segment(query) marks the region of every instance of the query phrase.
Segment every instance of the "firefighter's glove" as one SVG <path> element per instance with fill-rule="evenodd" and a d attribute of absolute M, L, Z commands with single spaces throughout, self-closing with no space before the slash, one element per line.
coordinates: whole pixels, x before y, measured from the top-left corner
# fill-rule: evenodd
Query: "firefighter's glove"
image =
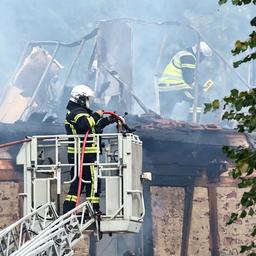
<path fill-rule="evenodd" d="M 97 110 L 96 113 L 101 117 L 103 117 L 104 111 L 105 110 Z"/>
<path fill-rule="evenodd" d="M 117 122 L 118 118 L 116 116 L 112 115 L 111 114 L 108 118 L 109 123 L 112 124 L 116 122 Z"/>

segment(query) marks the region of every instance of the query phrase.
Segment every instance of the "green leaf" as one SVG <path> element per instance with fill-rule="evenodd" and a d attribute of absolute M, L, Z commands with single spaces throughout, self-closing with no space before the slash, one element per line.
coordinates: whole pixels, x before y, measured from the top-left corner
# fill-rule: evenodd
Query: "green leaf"
<path fill-rule="evenodd" d="M 246 91 L 242 91 L 239 93 L 239 97 L 244 97 L 248 95 L 248 92 Z"/>
<path fill-rule="evenodd" d="M 255 52 L 251 54 L 249 54 L 242 59 L 233 63 L 233 67 L 236 68 L 242 64 L 243 63 L 249 62 L 250 61 L 254 59 L 256 59 L 256 52 Z M 238 53 L 236 51 L 236 53 L 233 51 L 232 50 L 234 56 L 235 55 Z M 255 42 L 256 41 L 253 41 L 253 45 Z"/>
<path fill-rule="evenodd" d="M 239 5 L 240 4 L 240 0 L 232 0 L 232 3 L 235 5 Z"/>
<path fill-rule="evenodd" d="M 248 110 L 249 113 L 252 114 L 256 114 L 256 110 L 255 106 L 251 106 Z"/>
<path fill-rule="evenodd" d="M 256 26 L 256 17 L 254 17 L 251 21 L 251 23 L 250 21 L 251 26 Z"/>
<path fill-rule="evenodd" d="M 211 103 L 204 103 L 205 108 L 204 109 L 204 113 L 206 113 L 210 111 L 213 111 L 219 108 L 220 107 L 220 103 L 218 99 L 216 99 Z"/>
<path fill-rule="evenodd" d="M 253 208 L 250 208 L 248 212 L 249 217 L 250 216 L 253 216 L 255 212 L 254 212 Z M 256 232 L 256 228 L 253 230 Z M 256 233 L 255 233 L 255 234 L 256 234 Z"/>
<path fill-rule="evenodd" d="M 238 61 L 233 63 L 233 67 L 235 68 L 239 67 L 240 64 L 242 64 L 242 61 Z"/>
<path fill-rule="evenodd" d="M 250 120 L 249 127 L 248 126 L 249 130 L 250 133 L 256 129 L 256 115 L 254 118 L 253 116 Z"/>
<path fill-rule="evenodd" d="M 221 5 L 227 3 L 228 0 L 219 0 L 219 5 Z"/>
<path fill-rule="evenodd" d="M 251 231 L 251 236 L 255 236 L 256 234 L 256 227 L 254 226 L 252 233 Z"/>
<path fill-rule="evenodd" d="M 224 145 L 222 148 L 223 152 L 226 154 L 229 152 L 230 148 L 229 146 Z"/>
<path fill-rule="evenodd" d="M 247 172 L 248 170 L 249 165 L 247 161 L 241 160 L 237 162 L 236 167 L 241 173 Z"/>
<path fill-rule="evenodd" d="M 233 223 L 233 222 L 237 220 L 238 216 L 238 213 L 232 213 L 227 223 L 227 225 L 229 225 Z"/>
<path fill-rule="evenodd" d="M 210 111 L 211 111 L 212 107 L 212 104 L 210 103 L 204 103 L 205 107 L 204 109 L 204 113 L 206 113 Z"/>
<path fill-rule="evenodd" d="M 214 110 L 218 109 L 220 106 L 220 101 L 217 99 L 216 99 L 212 102 L 212 106 Z"/>
<path fill-rule="evenodd" d="M 248 193 L 244 193 L 240 201 L 241 205 L 245 207 L 248 207 L 253 205 L 253 203 L 249 198 L 249 197 Z"/>
<path fill-rule="evenodd" d="M 242 109 L 243 105 L 243 101 L 242 100 L 238 100 L 235 105 L 236 111 L 240 111 Z"/>
<path fill-rule="evenodd" d="M 243 210 L 240 215 L 240 218 L 245 218 L 247 216 L 247 212 L 244 210 Z"/>
<path fill-rule="evenodd" d="M 238 131 L 240 132 L 244 132 L 245 131 L 243 123 L 242 125 L 237 125 Z"/>
<path fill-rule="evenodd" d="M 236 89 L 232 89 L 231 92 L 231 96 L 233 97 L 237 97 L 239 93 L 240 92 Z"/>
<path fill-rule="evenodd" d="M 243 253 L 249 250 L 251 250 L 251 247 L 245 246 L 247 245 L 242 245 L 240 251 L 240 253 Z"/>
<path fill-rule="evenodd" d="M 252 0 L 243 0 L 241 1 L 245 4 L 248 4 L 252 2 Z"/>
<path fill-rule="evenodd" d="M 250 185 L 247 180 L 241 180 L 243 181 L 239 183 L 238 186 L 240 188 L 245 188 L 249 186 Z"/>
<path fill-rule="evenodd" d="M 247 172 L 246 176 L 248 176 L 252 174 L 254 170 L 253 168 L 249 167 L 249 168 Z"/>

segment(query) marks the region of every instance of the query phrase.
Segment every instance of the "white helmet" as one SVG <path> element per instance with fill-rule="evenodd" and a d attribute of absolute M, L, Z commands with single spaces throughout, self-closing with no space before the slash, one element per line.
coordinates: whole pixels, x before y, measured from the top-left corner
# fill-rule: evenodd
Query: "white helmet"
<path fill-rule="evenodd" d="M 93 90 L 89 87 L 85 85 L 81 84 L 76 86 L 72 89 L 71 94 L 70 101 L 77 103 L 82 106 L 85 107 L 89 108 L 95 96 L 95 94 Z"/>
<path fill-rule="evenodd" d="M 207 42 L 201 41 L 199 45 L 199 50 L 205 57 L 209 57 L 212 56 L 212 51 L 208 44 L 206 43 Z M 198 45 L 197 47 L 197 44 L 192 47 L 194 53 L 196 53 Z"/>

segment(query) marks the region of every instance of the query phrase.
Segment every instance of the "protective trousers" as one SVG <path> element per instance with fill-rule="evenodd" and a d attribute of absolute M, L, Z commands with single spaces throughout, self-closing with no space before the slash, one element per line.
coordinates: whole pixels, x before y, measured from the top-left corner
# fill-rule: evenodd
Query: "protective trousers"
<path fill-rule="evenodd" d="M 98 180 L 97 185 L 98 183 L 97 192 L 96 194 L 94 191 L 95 187 L 94 170 L 94 162 L 96 159 L 96 155 L 94 154 L 89 154 L 89 153 L 84 155 L 84 163 L 91 163 L 91 164 L 83 167 L 83 173 L 82 177 L 84 181 L 88 181 L 91 183 L 86 183 L 82 182 L 81 187 L 81 192 L 85 189 L 86 195 L 86 199 L 90 201 L 92 204 L 95 211 L 99 211 L 99 205 L 100 197 L 99 199 L 100 187 L 100 180 Z M 74 208 L 76 204 L 77 200 L 78 186 L 79 182 L 79 178 L 80 166 L 77 166 L 78 174 L 75 180 L 71 183 L 68 194 L 66 195 L 65 200 L 63 206 L 63 214 L 64 214 Z M 68 154 L 68 162 L 71 164 L 75 163 L 74 162 L 74 154 Z M 74 176 L 74 167 L 72 167 L 70 171 L 71 179 L 72 180 Z M 80 158 L 80 155 L 76 156 Z"/>
<path fill-rule="evenodd" d="M 184 90 L 179 90 L 177 91 L 171 91 L 161 92 L 159 93 L 160 105 L 160 112 L 162 116 L 166 118 L 170 118 L 176 104 L 183 101 L 189 102 L 190 106 L 192 106 L 194 100 L 188 99 L 184 93 Z"/>

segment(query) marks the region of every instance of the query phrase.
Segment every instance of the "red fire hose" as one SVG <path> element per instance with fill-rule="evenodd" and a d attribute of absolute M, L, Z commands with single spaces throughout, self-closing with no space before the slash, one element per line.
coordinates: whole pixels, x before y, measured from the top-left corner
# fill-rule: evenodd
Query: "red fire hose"
<path fill-rule="evenodd" d="M 86 144 L 89 132 L 89 129 L 88 129 L 84 136 L 82 147 L 82 149 L 80 157 L 80 171 L 78 187 L 77 194 L 77 198 L 75 207 L 77 207 L 79 205 L 81 193 L 82 180 L 83 174 L 83 168 L 84 154 L 86 146 Z"/>
<path fill-rule="evenodd" d="M 106 114 L 114 116 L 123 123 L 124 123 L 124 119 L 123 119 L 118 115 L 114 112 L 106 111 L 105 110 L 103 114 Z"/>
<path fill-rule="evenodd" d="M 17 141 L 10 142 L 8 143 L 0 144 L 0 149 L 3 148 L 11 146 L 20 144 L 31 141 L 31 139 L 27 138 L 29 139 L 25 139 Z"/>
<path fill-rule="evenodd" d="M 80 158 L 80 166 L 79 170 L 80 170 L 79 180 L 77 194 L 76 207 L 78 206 L 80 202 L 81 192 L 82 183 L 83 171 L 84 151 L 85 153 L 86 144 L 89 132 L 89 129 L 88 129 L 85 134 L 84 137 L 82 147 Z M 104 114 L 106 114 L 114 116 L 123 123 L 124 123 L 124 120 L 114 112 L 104 111 L 103 115 Z"/>

